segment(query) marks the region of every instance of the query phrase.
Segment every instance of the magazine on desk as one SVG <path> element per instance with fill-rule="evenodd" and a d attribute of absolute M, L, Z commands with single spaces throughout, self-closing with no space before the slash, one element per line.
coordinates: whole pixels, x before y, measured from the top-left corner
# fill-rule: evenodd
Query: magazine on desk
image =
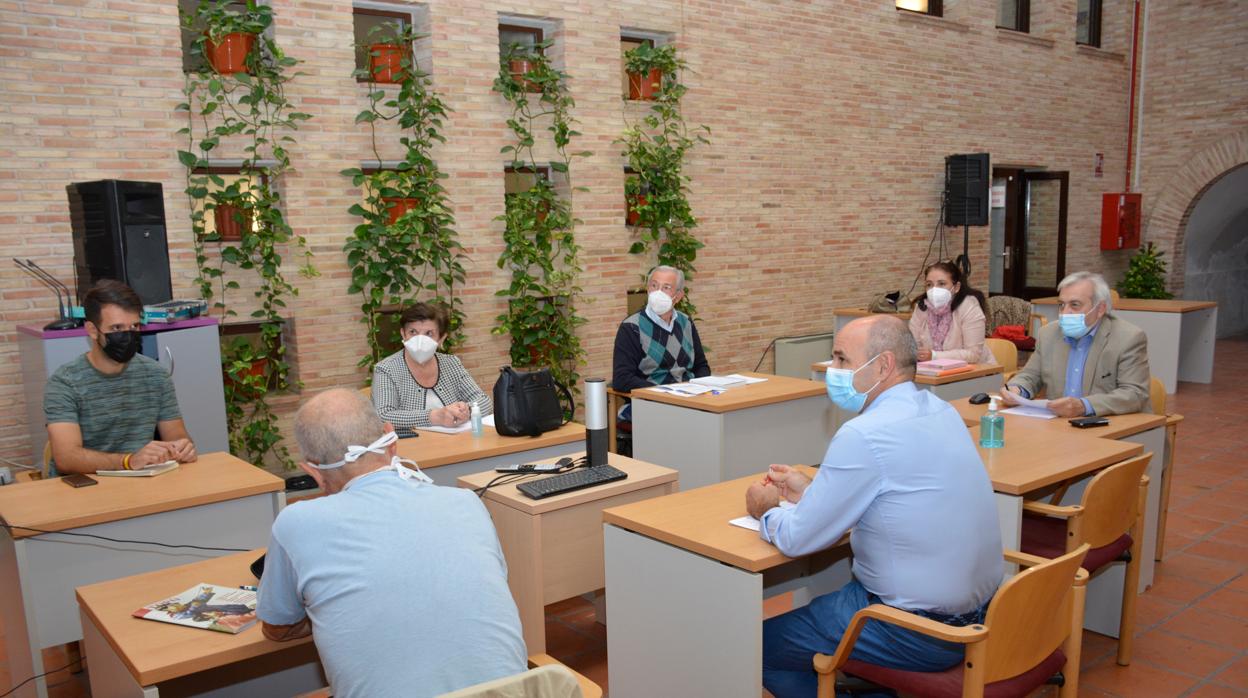
<path fill-rule="evenodd" d="M 182 593 L 139 609 L 132 613 L 133 617 L 234 634 L 241 632 L 256 622 L 255 610 L 257 603 L 257 591 L 201 583 Z"/>

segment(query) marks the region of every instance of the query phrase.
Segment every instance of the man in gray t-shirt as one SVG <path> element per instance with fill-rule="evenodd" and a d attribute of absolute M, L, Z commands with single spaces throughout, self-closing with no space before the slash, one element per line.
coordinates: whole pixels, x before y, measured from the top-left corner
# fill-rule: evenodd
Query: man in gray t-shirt
<path fill-rule="evenodd" d="M 190 462 L 196 460 L 196 451 L 180 415 L 175 390 L 168 373 L 155 361 L 137 353 L 141 340 L 139 332 L 142 304 L 136 292 L 120 282 L 102 279 L 83 297 L 90 351 L 57 368 L 46 384 L 43 407 L 55 467 L 59 473 L 81 473 L 102 470 L 139 469 L 171 460 Z"/>
<path fill-rule="evenodd" d="M 277 516 L 265 560 L 257 610 L 265 636 L 281 642 L 312 634 L 335 698 L 398 696 L 418 698 L 437 695 L 527 670 L 526 653 L 517 609 L 508 587 L 506 566 L 489 513 L 472 491 L 432 485 L 423 475 L 396 462 L 395 434 L 359 392 L 337 389 L 314 396 L 297 413 L 293 429 L 305 462 L 301 464 L 329 496 L 293 503 Z"/>

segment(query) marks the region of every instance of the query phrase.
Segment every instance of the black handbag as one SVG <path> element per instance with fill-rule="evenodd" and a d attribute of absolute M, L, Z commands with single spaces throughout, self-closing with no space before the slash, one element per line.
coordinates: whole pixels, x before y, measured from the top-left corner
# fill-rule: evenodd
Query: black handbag
<path fill-rule="evenodd" d="M 508 365 L 500 369 L 500 375 L 493 388 L 495 428 L 501 436 L 535 436 L 558 428 L 569 421 L 564 415 L 571 415 L 574 408 L 573 398 L 568 388 L 555 380 L 547 368 L 531 371 L 517 371 Z M 560 401 L 561 396 L 567 400 L 567 410 Z"/>

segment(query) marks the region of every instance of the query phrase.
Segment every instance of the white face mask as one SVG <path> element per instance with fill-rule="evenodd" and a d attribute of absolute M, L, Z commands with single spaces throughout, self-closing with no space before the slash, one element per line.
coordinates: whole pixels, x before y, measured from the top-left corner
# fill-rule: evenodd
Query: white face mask
<path fill-rule="evenodd" d="M 673 301 L 671 296 L 660 290 L 655 290 L 650 293 L 648 297 L 648 308 L 655 314 L 661 316 L 671 311 L 673 307 Z"/>
<path fill-rule="evenodd" d="M 388 431 L 368 446 L 350 445 L 342 460 L 334 463 L 326 464 L 307 463 L 313 467 L 322 470 L 336 469 L 356 461 L 367 453 L 384 454 L 388 446 L 398 441 L 398 434 L 393 431 Z M 390 464 L 369 472 L 360 474 L 348 481 L 342 488 L 344 490 L 357 480 L 367 475 L 386 470 L 395 470 L 403 480 L 414 480 L 419 483 L 433 484 L 432 480 L 420 470 L 416 462 L 394 455 L 391 460 Z M 404 466 L 409 464 L 411 468 Z"/>
<path fill-rule="evenodd" d="M 926 293 L 927 299 L 934 309 L 941 309 L 950 303 L 952 299 L 952 294 L 949 289 L 938 287 L 931 287 Z"/>
<path fill-rule="evenodd" d="M 429 336 L 421 334 L 410 338 L 404 342 L 404 346 L 413 360 L 419 364 L 424 364 L 433 358 L 438 348 L 439 344 Z"/>

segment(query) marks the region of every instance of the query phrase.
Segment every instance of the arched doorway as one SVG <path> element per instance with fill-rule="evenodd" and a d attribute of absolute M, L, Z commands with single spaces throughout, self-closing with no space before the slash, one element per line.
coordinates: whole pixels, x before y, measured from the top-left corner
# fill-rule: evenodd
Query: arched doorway
<path fill-rule="evenodd" d="M 1183 236 L 1184 282 L 1181 298 L 1218 301 L 1218 319 L 1217 334 L 1218 338 L 1248 333 L 1248 163 L 1229 170 L 1218 177 L 1194 199 L 1187 215 Z"/>

